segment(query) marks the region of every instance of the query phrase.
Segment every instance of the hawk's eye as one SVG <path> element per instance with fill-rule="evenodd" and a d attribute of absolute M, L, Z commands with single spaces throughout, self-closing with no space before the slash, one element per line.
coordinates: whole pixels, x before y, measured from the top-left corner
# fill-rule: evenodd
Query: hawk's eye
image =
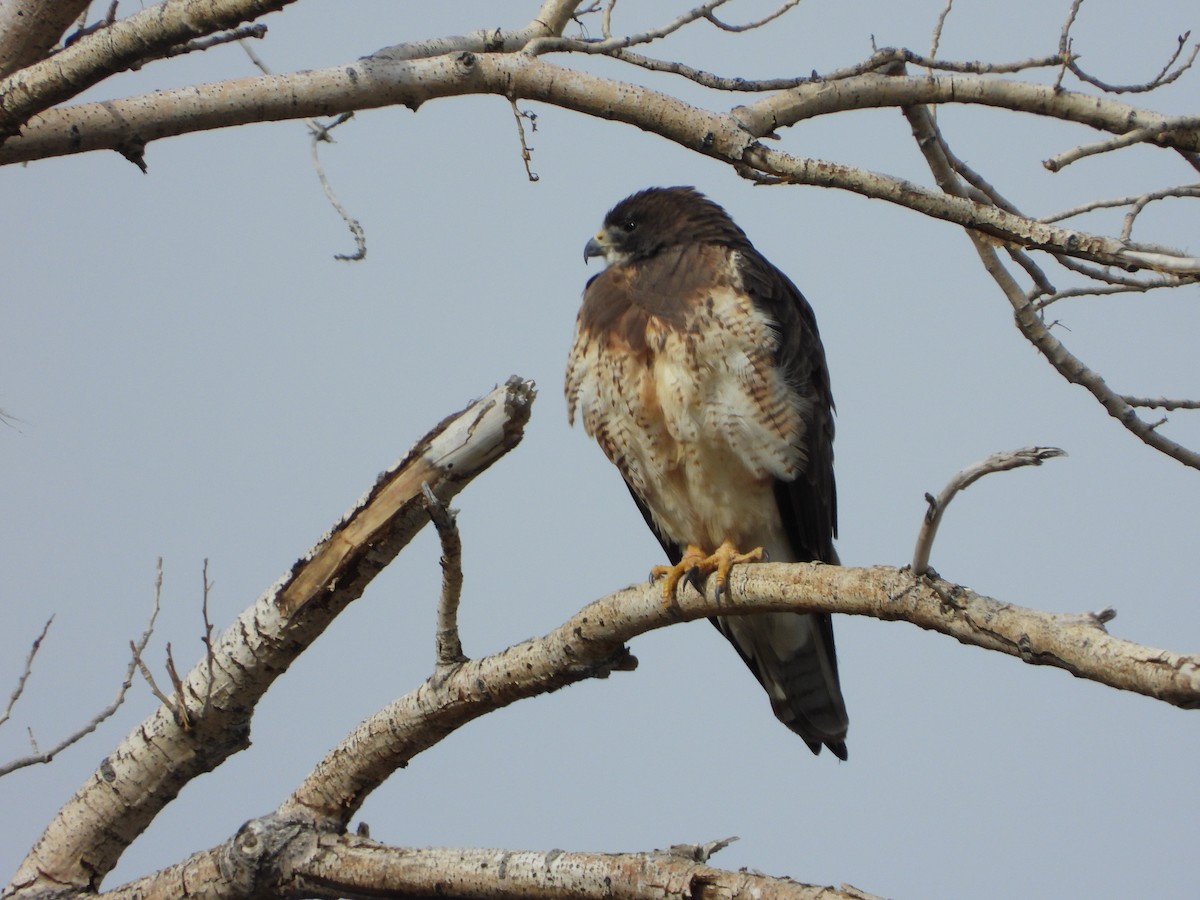
<path fill-rule="evenodd" d="M 628 234 L 636 230 L 638 226 L 638 221 L 631 219 L 629 219 L 622 223 L 621 227 L 624 232 Z"/>

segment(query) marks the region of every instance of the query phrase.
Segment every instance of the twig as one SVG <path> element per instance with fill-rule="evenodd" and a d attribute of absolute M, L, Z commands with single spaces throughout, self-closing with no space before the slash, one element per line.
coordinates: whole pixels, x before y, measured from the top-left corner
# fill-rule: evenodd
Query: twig
<path fill-rule="evenodd" d="M 966 74 L 1011 74 L 1035 68 L 1043 68 L 1059 65 L 1059 55 L 1031 58 L 1005 63 L 987 63 L 979 61 L 938 60 L 903 48 L 884 48 L 875 52 L 864 62 L 825 73 L 814 72 L 808 75 L 760 79 L 749 79 L 739 76 L 722 76 L 675 61 L 648 57 L 626 49 L 602 52 L 616 59 L 648 70 L 678 75 L 705 87 L 723 91 L 753 93 L 787 90 L 805 84 L 831 82 L 851 78 L 899 63 L 909 63 L 925 69 Z M 561 48 L 568 51 L 595 52 L 596 44 L 586 45 L 581 42 L 581 46 Z"/>
<path fill-rule="evenodd" d="M 522 160 L 527 173 L 527 177 L 530 182 L 539 182 L 539 175 L 531 170 L 532 148 L 527 143 L 523 119 L 528 118 L 531 124 L 531 130 L 536 131 L 536 114 L 530 111 L 522 112 L 518 107 L 515 97 L 510 97 L 509 99 L 517 128 L 520 145 Z"/>
<path fill-rule="evenodd" d="M 1127 395 L 1122 395 L 1121 399 L 1132 407 L 1159 408 L 1167 410 L 1195 410 L 1200 409 L 1200 400 L 1176 399 L 1168 399 L 1164 397 L 1155 398 L 1139 397 Z"/>
<path fill-rule="evenodd" d="M 1060 290 L 1040 291 L 1030 297 L 1035 309 L 1040 312 L 1052 304 L 1061 300 L 1093 296 L 1107 296 L 1126 293 L 1143 293 L 1157 288 L 1176 287 L 1181 282 L 1164 280 L 1154 284 L 1128 285 L 1098 285 Z"/>
<path fill-rule="evenodd" d="M 612 16 L 617 0 L 608 0 L 604 8 L 602 16 L 602 35 L 604 39 L 612 39 L 612 32 L 611 28 Z"/>
<path fill-rule="evenodd" d="M 953 5 L 954 0 L 946 0 L 945 6 L 939 15 L 932 33 L 930 49 L 928 55 L 930 59 L 936 58 L 944 25 Z"/>
<path fill-rule="evenodd" d="M 173 709 L 173 700 L 159 689 L 151 671 L 142 658 L 133 641 L 129 643 L 134 652 L 134 661 L 143 678 L 146 682 L 154 697 L 162 704 L 168 708 Z"/>
<path fill-rule="evenodd" d="M 92 25 L 84 27 L 82 23 L 86 21 L 87 9 L 80 15 L 80 25 L 75 32 L 65 38 L 63 46 L 68 47 L 84 37 L 88 36 L 112 25 L 116 20 L 116 13 L 119 4 L 117 0 L 112 0 L 104 17 Z"/>
<path fill-rule="evenodd" d="M 34 752 L 27 756 L 0 765 L 0 777 L 18 769 L 41 763 L 49 763 L 60 753 L 97 729 L 102 723 L 113 715 L 122 704 L 132 685 L 140 654 L 144 650 L 152 636 L 160 605 L 162 578 L 162 561 L 160 557 L 157 563 L 152 612 L 146 627 L 136 643 L 132 642 L 133 656 L 128 666 L 123 680 L 113 701 L 77 730 L 64 738 L 48 750 L 38 749 L 31 731 L 30 736 Z"/>
<path fill-rule="evenodd" d="M 426 508 L 439 536 L 442 546 L 441 566 L 443 573 L 442 590 L 438 606 L 436 644 L 436 666 L 438 671 L 444 671 L 468 660 L 463 653 L 457 618 L 461 596 L 463 577 L 461 564 L 462 550 L 461 538 L 456 525 L 456 511 L 443 504 L 426 481 L 421 487 Z"/>
<path fill-rule="evenodd" d="M 1068 70 L 1068 66 L 1071 60 L 1072 41 L 1070 37 L 1070 30 L 1082 4 L 1082 0 L 1073 0 L 1060 34 L 1059 45 L 1060 68 L 1054 84 L 1055 91 L 1061 90 L 1063 78 Z"/>
<path fill-rule="evenodd" d="M 201 712 L 201 717 L 208 714 L 210 707 L 214 681 L 213 676 L 214 653 L 212 638 L 213 627 L 210 620 L 208 602 L 212 584 L 208 576 L 208 557 L 203 560 L 202 577 L 202 616 L 204 627 L 204 634 L 202 639 L 205 649 L 205 655 L 207 667 L 207 682 L 204 700 Z"/>
<path fill-rule="evenodd" d="M 161 57 L 165 59 L 207 50 L 215 46 L 236 41 L 240 42 L 246 39 L 264 39 L 268 31 L 267 26 L 260 23 L 255 23 L 242 26 L 236 29 L 183 43 L 169 49 Z"/>
<path fill-rule="evenodd" d="M 31 674 L 34 661 L 41 646 L 56 616 L 52 614 L 49 618 L 38 636 L 34 640 L 28 653 L 21 673 L 3 714 L 0 718 L 0 726 L 4 725 L 9 719 L 12 711 L 22 695 L 27 681 Z"/>
<path fill-rule="evenodd" d="M 346 224 L 355 240 L 356 250 L 353 254 L 335 254 L 334 259 L 344 261 L 362 261 L 366 254 L 365 231 L 359 221 L 350 215 L 338 200 L 326 175 L 319 156 L 318 142 L 335 143 L 330 133 L 335 128 L 352 118 L 353 111 L 340 114 L 329 125 L 325 125 L 313 118 L 304 119 L 310 135 L 310 158 L 326 198 Z M 247 43 L 239 42 L 239 44 L 255 66 L 266 75 L 271 75 L 272 71 Z"/>
<path fill-rule="evenodd" d="M 1191 184 L 1172 187 L 1139 195 L 1093 200 L 1050 215 L 1039 218 L 1038 222 L 1051 223 L 1060 221 L 1097 210 L 1127 206 L 1138 206 L 1143 208 L 1151 202 L 1172 197 L 1200 197 L 1200 184 Z"/>
<path fill-rule="evenodd" d="M 1057 172 L 1074 162 L 1092 156 L 1124 148 L 1139 143 L 1162 141 L 1170 131 L 1188 131 L 1200 126 L 1200 117 L 1192 116 L 1177 118 L 1168 129 L 1158 125 L 1135 129 L 1105 140 L 1081 145 L 1058 154 L 1043 161 L 1043 167 L 1052 172 Z"/>
<path fill-rule="evenodd" d="M 352 254 L 335 254 L 334 259 L 344 261 L 362 261 L 366 254 L 365 231 L 358 220 L 351 216 L 338 200 L 327 178 L 319 157 L 318 146 L 321 141 L 333 143 L 329 131 L 353 117 L 353 111 L 339 115 L 329 126 L 324 126 L 314 120 L 307 121 L 311 136 L 310 149 L 311 160 L 327 199 L 346 224 L 355 239 L 356 251 Z"/>
<path fill-rule="evenodd" d="M 1109 84 L 1087 73 L 1072 59 L 1068 64 L 1068 68 L 1079 79 L 1107 93 L 1141 93 L 1155 90 L 1176 80 L 1193 65 L 1200 50 L 1200 44 L 1194 45 L 1188 58 L 1174 71 L 1170 71 L 1171 67 L 1179 58 L 1185 47 L 1191 31 L 1177 37 L 1177 46 L 1165 65 L 1155 77 L 1144 83 L 1127 85 L 1115 85 Z"/>
<path fill-rule="evenodd" d="M 949 504 L 957 494 L 987 474 L 1033 465 L 1041 465 L 1044 460 L 1067 455 L 1064 450 L 1052 447 L 1029 447 L 1016 450 L 995 453 L 983 460 L 956 473 L 936 498 L 926 492 L 925 496 L 928 506 L 915 546 L 911 571 L 916 575 L 924 575 L 929 569 L 929 559 L 935 537 L 945 511 Z"/>
<path fill-rule="evenodd" d="M 677 17 L 665 25 L 632 35 L 618 38 L 608 37 L 599 41 L 583 41 L 562 37 L 543 37 L 530 41 L 521 52 L 529 56 L 537 56 L 545 53 L 565 51 L 604 54 L 631 46 L 653 42 L 667 36 L 700 19 L 706 18 L 711 11 L 724 4 L 727 0 L 709 0 L 701 5 Z"/>
<path fill-rule="evenodd" d="M 760 19 L 741 25 L 732 25 L 724 22 L 716 17 L 715 13 L 711 11 L 704 16 L 715 26 L 721 30 L 733 33 L 741 33 L 759 28 L 780 17 L 799 4 L 800 0 L 788 0 L 779 7 Z"/>
<path fill-rule="evenodd" d="M 173 657 L 172 645 L 169 641 L 165 646 L 166 654 L 166 670 L 171 682 L 175 697 L 174 708 L 177 720 L 184 731 L 190 731 L 192 724 L 192 719 L 187 707 L 182 679 L 178 674 Z"/>

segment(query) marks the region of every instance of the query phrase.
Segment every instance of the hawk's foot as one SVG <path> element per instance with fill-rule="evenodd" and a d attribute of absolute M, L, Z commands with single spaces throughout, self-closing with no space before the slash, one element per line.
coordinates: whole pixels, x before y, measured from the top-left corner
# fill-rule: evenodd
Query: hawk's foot
<path fill-rule="evenodd" d="M 711 554 L 705 554 L 699 547 L 689 544 L 680 561 L 672 566 L 656 566 L 651 571 L 651 578 L 662 578 L 663 602 L 666 607 L 671 607 L 679 582 L 685 577 L 699 579 L 715 573 L 717 578 L 716 595 L 718 599 L 727 591 L 729 574 L 733 565 L 763 560 L 765 556 L 762 546 L 745 553 L 738 551 L 731 541 L 726 540 Z"/>

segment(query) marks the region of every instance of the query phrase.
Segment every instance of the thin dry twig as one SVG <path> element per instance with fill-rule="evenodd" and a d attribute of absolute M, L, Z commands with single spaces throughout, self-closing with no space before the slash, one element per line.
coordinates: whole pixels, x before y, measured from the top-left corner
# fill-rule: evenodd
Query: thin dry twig
<path fill-rule="evenodd" d="M 977 61 L 938 60 L 903 48 L 883 48 L 861 63 L 824 73 L 813 72 L 808 75 L 758 79 L 751 79 L 739 76 L 722 76 L 675 61 L 648 57 L 626 49 L 604 52 L 613 58 L 647 70 L 677 75 L 705 87 L 720 91 L 754 93 L 788 90 L 805 84 L 833 82 L 877 71 L 899 63 L 909 63 L 928 70 L 968 74 L 1011 74 L 1032 69 L 1059 65 L 1059 55 L 1031 58 L 1003 63 L 988 63 Z M 568 51 L 593 52 L 585 46 L 560 48 Z"/>
<path fill-rule="evenodd" d="M 1174 119 L 1168 128 L 1156 125 L 1132 130 L 1104 140 L 1081 145 L 1062 152 L 1043 161 L 1043 165 L 1048 171 L 1057 172 L 1075 162 L 1088 157 L 1118 150 L 1140 143 L 1155 143 L 1163 140 L 1172 132 L 1190 131 L 1200 126 L 1200 115 Z"/>
<path fill-rule="evenodd" d="M 1175 81 L 1192 66 L 1200 52 L 1200 44 L 1194 45 L 1187 59 L 1172 71 L 1172 67 L 1179 59 L 1192 32 L 1188 31 L 1177 37 L 1177 47 L 1159 73 L 1148 81 L 1139 84 L 1117 85 L 1107 83 L 1085 72 L 1074 59 L 1069 61 L 1068 68 L 1077 78 L 1107 93 L 1119 94 L 1124 93 L 1142 93 L 1152 91 Z"/>
<path fill-rule="evenodd" d="M 520 146 L 521 156 L 527 175 L 528 181 L 536 183 L 541 177 L 531 169 L 532 153 L 533 149 L 528 144 L 524 124 L 524 119 L 529 119 L 532 131 L 537 131 L 536 114 L 530 111 L 521 111 L 518 107 L 515 97 L 510 97 L 509 99 L 517 129 Z"/>
<path fill-rule="evenodd" d="M 361 261 L 366 255 L 365 231 L 359 221 L 349 214 L 337 198 L 326 175 L 319 156 L 318 147 L 320 142 L 335 143 L 329 131 L 354 117 L 354 112 L 345 112 L 335 118 L 333 122 L 326 126 L 314 120 L 307 120 L 311 138 L 310 147 L 311 160 L 326 198 L 348 227 L 355 241 L 356 249 L 353 254 L 335 254 L 334 259 L 342 261 Z"/>
<path fill-rule="evenodd" d="M 260 23 L 255 23 L 242 26 L 233 30 L 186 42 L 171 48 L 162 54 L 162 59 L 171 58 L 195 52 L 201 52 L 219 45 L 236 41 L 240 42 L 246 39 L 264 39 L 268 31 L 267 26 Z"/>
<path fill-rule="evenodd" d="M 1052 447 L 1028 447 L 1012 451 L 998 452 L 956 473 L 936 498 L 928 493 L 924 494 L 928 505 L 916 543 L 911 568 L 914 575 L 924 575 L 929 569 L 929 561 L 934 540 L 946 509 L 956 495 L 987 474 L 1028 466 L 1040 466 L 1045 460 L 1068 455 L 1064 450 Z"/>
<path fill-rule="evenodd" d="M 174 694 L 174 709 L 177 719 L 184 730 L 190 730 L 192 723 L 192 719 L 186 703 L 183 682 L 178 673 L 173 656 L 172 644 L 168 642 L 165 647 L 166 653 L 166 670 L 171 682 Z"/>
<path fill-rule="evenodd" d="M 1143 209 L 1152 202 L 1173 197 L 1185 198 L 1200 197 L 1200 184 L 1191 184 L 1172 187 L 1139 195 L 1092 200 L 1047 216 L 1040 217 L 1037 221 L 1049 224 L 1098 210 L 1128 206 L 1136 206 Z"/>
<path fill-rule="evenodd" d="M 312 117 L 304 120 L 310 136 L 310 158 L 322 189 L 328 201 L 345 223 L 355 240 L 356 250 L 351 254 L 335 254 L 334 259 L 342 261 L 362 261 L 366 255 L 365 231 L 360 222 L 347 211 L 337 198 L 327 177 L 320 158 L 318 146 L 319 142 L 336 143 L 331 134 L 332 130 L 354 117 L 352 111 L 340 114 L 327 126 Z M 255 66 L 266 75 L 271 75 L 272 71 L 247 43 L 239 41 L 239 44 Z"/>
<path fill-rule="evenodd" d="M 213 676 L 214 658 L 214 651 L 212 637 L 213 627 L 209 617 L 209 595 L 213 585 L 209 578 L 208 571 L 209 559 L 205 558 L 203 562 L 202 573 L 202 616 L 204 628 L 202 639 L 205 649 L 205 656 L 207 667 L 207 682 L 201 715 L 207 715 L 210 709 L 214 680 Z"/>
<path fill-rule="evenodd" d="M 462 555 L 462 545 L 456 522 L 457 511 L 445 506 L 426 481 L 421 485 L 426 508 L 438 534 L 442 547 L 440 562 L 443 573 L 442 589 L 438 607 L 436 642 L 436 666 L 439 672 L 467 661 L 462 648 L 457 618 L 461 597 L 463 578 L 461 561 Z"/>
<path fill-rule="evenodd" d="M 657 41 L 696 21 L 706 18 L 709 13 L 729 0 L 709 0 L 701 5 L 677 17 L 667 24 L 632 35 L 621 37 L 607 37 L 598 41 L 592 41 L 561 37 L 542 37 L 529 42 L 521 52 L 529 56 L 536 56 L 550 52 L 583 52 L 593 54 L 607 54 L 614 50 Z"/>
<path fill-rule="evenodd" d="M 1060 33 L 1059 46 L 1059 52 L 1060 68 L 1054 86 L 1056 91 L 1060 90 L 1072 56 L 1072 40 L 1070 36 L 1070 31 L 1082 4 L 1082 0 L 1073 0 L 1066 19 Z"/>
<path fill-rule="evenodd" d="M 77 730 L 65 737 L 48 750 L 42 751 L 37 744 L 30 729 L 30 738 L 34 753 L 0 765 L 0 777 L 18 769 L 41 763 L 49 763 L 60 753 L 94 731 L 106 720 L 112 716 L 123 703 L 132 684 L 141 654 L 151 639 L 160 607 L 162 580 L 162 558 L 157 561 L 152 611 L 146 627 L 138 640 L 131 643 L 133 655 L 113 701 Z"/>
<path fill-rule="evenodd" d="M 1139 397 L 1123 394 L 1121 399 L 1132 407 L 1159 408 L 1169 411 L 1178 410 L 1195 410 L 1200 409 L 1200 400 L 1157 398 Z"/>
<path fill-rule="evenodd" d="M 943 29 L 948 16 L 952 9 L 954 0 L 946 0 L 945 5 L 939 15 L 932 33 L 930 49 L 928 55 L 930 59 L 936 58 Z"/>
<path fill-rule="evenodd" d="M 741 25 L 731 25 L 721 20 L 711 11 L 705 16 L 712 24 L 721 30 L 733 33 L 741 33 L 759 28 L 777 19 L 799 4 L 802 0 L 787 0 L 781 6 L 760 19 Z"/>
<path fill-rule="evenodd" d="M 1038 312 L 1058 301 L 1093 296 L 1106 296 L 1129 293 L 1142 293 L 1159 288 L 1176 287 L 1180 282 L 1163 280 L 1156 284 L 1124 285 L 1098 285 L 1060 290 L 1044 290 L 1039 288 L 1029 293 L 1029 298 Z"/>
<path fill-rule="evenodd" d="M 86 26 L 87 8 L 79 17 L 76 30 L 65 38 L 62 46 L 67 48 L 82 38 L 111 26 L 116 20 L 116 14 L 119 4 L 118 0 L 112 0 L 104 17 L 90 26 Z"/>
<path fill-rule="evenodd" d="M 32 672 L 33 663 L 54 620 L 55 616 L 51 615 L 43 627 L 39 635 L 35 638 L 27 655 L 20 675 L 3 714 L 0 717 L 0 726 L 4 725 L 9 719 L 13 710 L 23 693 L 26 684 Z"/>

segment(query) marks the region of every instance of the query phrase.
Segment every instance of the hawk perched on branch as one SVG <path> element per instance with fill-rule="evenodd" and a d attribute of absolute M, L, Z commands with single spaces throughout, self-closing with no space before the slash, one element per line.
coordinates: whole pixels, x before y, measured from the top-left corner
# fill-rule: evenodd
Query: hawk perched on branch
<path fill-rule="evenodd" d="M 637 505 L 673 564 L 653 570 L 663 577 L 664 602 L 670 602 L 680 578 L 716 572 L 718 592 L 725 589 L 730 565 L 752 559 L 839 562 L 832 543 L 836 530 L 836 494 L 832 467 L 833 409 L 827 366 L 812 309 L 791 281 L 761 255 L 723 209 L 691 187 L 651 188 L 624 199 L 608 213 L 600 230 L 586 245 L 584 257 L 603 256 L 608 268 L 587 282 L 567 369 L 566 392 L 570 421 L 580 414 L 585 428 L 619 469 Z M 822 744 L 843 760 L 848 719 L 839 684 L 830 616 L 776 613 L 713 618 L 714 625 L 731 641 L 769 695 L 775 715 L 819 754 Z"/>

